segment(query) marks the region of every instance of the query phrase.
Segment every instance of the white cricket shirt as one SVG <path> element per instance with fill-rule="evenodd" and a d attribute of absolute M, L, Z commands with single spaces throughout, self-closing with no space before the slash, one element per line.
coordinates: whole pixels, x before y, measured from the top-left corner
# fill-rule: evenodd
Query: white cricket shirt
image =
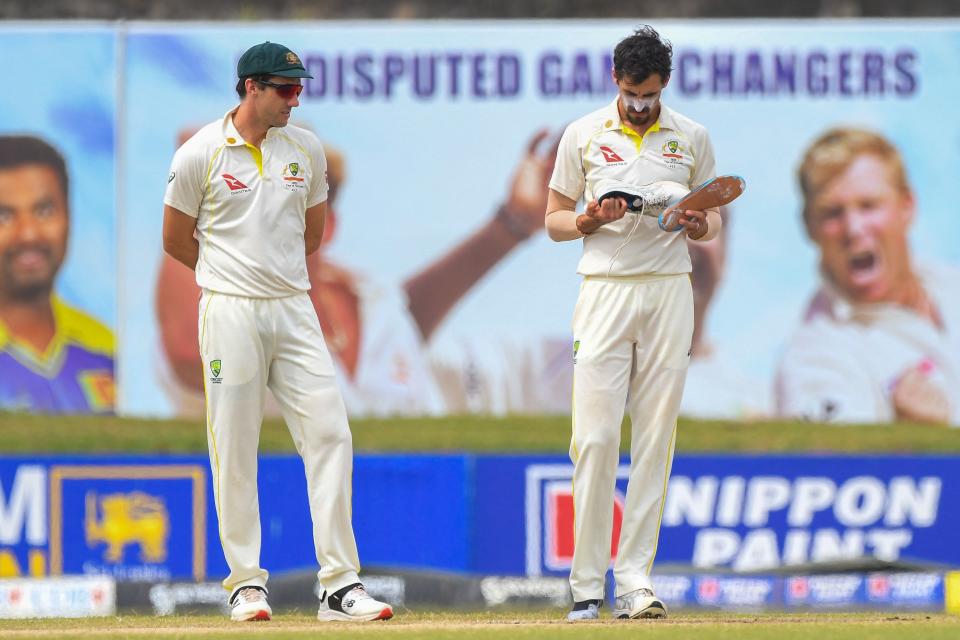
<path fill-rule="evenodd" d="M 929 382 L 940 387 L 951 403 L 950 425 L 960 427 L 960 400 L 956 392 L 960 385 L 960 288 L 960 271 L 953 267 L 923 265 L 915 270 L 928 294 L 933 300 L 944 325 L 940 327 L 910 309 L 889 303 L 850 304 L 830 284 L 824 284 L 809 305 L 802 323 L 790 339 L 779 367 L 775 393 L 780 416 L 826 422 L 857 423 L 891 422 L 897 419 L 891 396 L 897 381 L 908 370 L 922 365 L 927 369 Z"/>
<path fill-rule="evenodd" d="M 234 110 L 199 131 L 179 148 L 174 156 L 164 199 L 165 204 L 197 218 L 196 234 L 201 247 L 195 276 L 200 287 L 225 294 L 262 298 L 284 297 L 309 290 L 304 239 L 306 209 L 324 202 L 327 197 L 326 161 L 321 144 L 313 133 L 291 125 L 269 129 L 259 149 L 245 142 L 234 125 L 232 117 Z"/>
<path fill-rule="evenodd" d="M 612 103 L 571 123 L 562 136 L 553 173 L 549 187 L 576 201 L 582 198 L 587 201 L 596 199 L 594 188 L 600 180 L 612 179 L 639 186 L 658 181 L 672 181 L 693 188 L 716 176 L 714 152 L 706 128 L 661 104 L 660 118 L 642 137 L 621 122 L 615 99 Z M 577 272 L 587 276 L 624 276 L 690 273 L 691 264 L 683 233 L 662 231 L 653 217 L 627 213 L 622 219 L 603 226 L 593 233 L 584 237 L 583 253 Z"/>

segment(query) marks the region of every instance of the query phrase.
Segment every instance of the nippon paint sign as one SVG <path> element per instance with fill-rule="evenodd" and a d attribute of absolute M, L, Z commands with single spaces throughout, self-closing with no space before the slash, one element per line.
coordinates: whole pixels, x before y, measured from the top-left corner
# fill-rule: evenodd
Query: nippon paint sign
<path fill-rule="evenodd" d="M 957 563 L 960 559 L 960 551 L 950 543 L 960 518 L 960 474 L 947 458 L 851 457 L 792 457 L 686 456 L 677 458 L 663 507 L 657 562 L 689 564 L 701 569 L 728 568 L 740 571 L 753 571 L 783 566 L 871 557 L 886 561 L 906 559 Z M 565 464 L 531 464 L 526 472 L 526 571 L 529 576 L 568 571 L 573 552 L 573 521 L 572 466 Z M 630 466 L 622 463 L 617 473 L 611 560 L 615 559 Z"/>

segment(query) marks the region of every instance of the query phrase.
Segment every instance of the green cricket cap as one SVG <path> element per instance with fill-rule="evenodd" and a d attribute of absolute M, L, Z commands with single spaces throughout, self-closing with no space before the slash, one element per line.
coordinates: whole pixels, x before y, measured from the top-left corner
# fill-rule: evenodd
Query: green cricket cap
<path fill-rule="evenodd" d="M 261 75 L 267 75 L 296 78 L 314 78 L 306 70 L 298 56 L 288 48 L 280 44 L 267 41 L 250 47 L 239 59 L 237 69 L 238 78 L 244 78 Z"/>

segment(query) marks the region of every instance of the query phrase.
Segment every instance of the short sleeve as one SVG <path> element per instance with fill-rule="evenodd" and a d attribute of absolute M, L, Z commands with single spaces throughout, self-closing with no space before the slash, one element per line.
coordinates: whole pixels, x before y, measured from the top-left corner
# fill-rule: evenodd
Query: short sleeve
<path fill-rule="evenodd" d="M 554 170 L 548 187 L 576 201 L 582 197 L 585 187 L 585 179 L 577 133 L 572 125 L 567 127 L 562 136 L 558 147 Z"/>
<path fill-rule="evenodd" d="M 327 173 L 327 163 L 324 151 L 321 143 L 316 137 L 311 135 L 309 139 L 308 148 L 312 170 L 312 175 L 307 196 L 306 208 L 310 208 L 327 201 L 329 187 Z"/>
<path fill-rule="evenodd" d="M 713 146 L 707 131 L 701 128 L 694 137 L 694 159 L 695 163 L 693 172 L 691 178 L 691 182 L 688 186 L 692 189 L 697 187 L 717 176 L 716 167 L 716 161 Z"/>
<path fill-rule="evenodd" d="M 202 152 L 192 145 L 185 144 L 176 151 L 170 168 L 164 200 L 165 204 L 195 218 L 199 216 L 199 211 L 204 191 L 205 171 L 205 162 Z"/>

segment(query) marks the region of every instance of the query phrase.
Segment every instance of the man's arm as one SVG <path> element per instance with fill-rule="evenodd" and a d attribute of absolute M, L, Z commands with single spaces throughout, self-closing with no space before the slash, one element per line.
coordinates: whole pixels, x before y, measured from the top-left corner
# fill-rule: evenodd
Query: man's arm
<path fill-rule="evenodd" d="M 199 244 L 193 233 L 196 228 L 197 218 L 189 215 L 169 205 L 164 205 L 163 244 L 164 251 L 189 268 L 195 270 L 199 257 Z"/>
<path fill-rule="evenodd" d="M 305 210 L 305 230 L 304 234 L 305 248 L 306 255 L 310 255 L 317 251 L 320 247 L 323 236 L 326 212 L 327 210 L 327 202 L 325 201 Z"/>
<path fill-rule="evenodd" d="M 559 242 L 578 239 L 594 232 L 602 226 L 608 223 L 623 217 L 626 211 L 627 203 L 623 198 L 609 198 L 601 205 L 594 200 L 587 203 L 584 213 L 578 215 L 575 210 L 576 201 L 553 189 L 549 189 L 545 223 L 549 237 L 553 240 Z"/>
<path fill-rule="evenodd" d="M 176 379 L 185 387 L 195 392 L 203 392 L 203 369 L 198 347 L 198 303 L 200 289 L 196 284 L 194 272 L 169 255 L 165 255 L 162 260 L 156 286 L 155 304 L 162 349 Z"/>
<path fill-rule="evenodd" d="M 174 375 L 183 385 L 196 391 L 203 388 L 201 362 L 197 348 L 197 307 L 196 302 L 199 292 L 194 275 L 199 256 L 199 244 L 194 235 L 197 219 L 170 205 L 164 205 L 163 248 L 167 254 L 162 263 L 156 290 L 156 310 L 163 348 Z"/>
<path fill-rule="evenodd" d="M 491 269 L 516 247 L 542 229 L 541 217 L 544 205 L 543 195 L 556 152 L 556 144 L 546 151 L 538 153 L 537 149 L 550 133 L 545 130 L 536 133 L 529 141 L 526 153 L 514 171 L 506 201 L 492 217 L 480 228 L 443 256 L 409 279 L 404 285 L 410 311 L 424 340 L 428 340 L 456 303 Z"/>
<path fill-rule="evenodd" d="M 689 187 L 694 188 L 717 176 L 715 151 L 706 129 L 701 128 L 693 136 L 693 142 L 695 150 L 695 164 Z M 722 226 L 722 221 L 718 208 L 712 208 L 704 211 L 688 211 L 679 221 L 687 235 L 689 239 L 696 241 L 707 241 L 717 236 Z"/>

